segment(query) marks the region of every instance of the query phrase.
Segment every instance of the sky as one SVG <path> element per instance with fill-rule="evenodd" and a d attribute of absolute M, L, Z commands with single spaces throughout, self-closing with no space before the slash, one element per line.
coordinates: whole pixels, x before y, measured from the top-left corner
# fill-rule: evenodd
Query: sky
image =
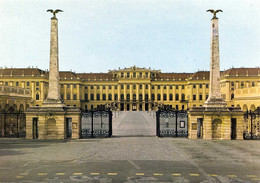
<path fill-rule="evenodd" d="M 134 66 L 156 69 L 165 72 L 195 72 L 199 70 L 209 70 L 210 60 L 210 22 L 213 15 L 205 10 L 210 9 L 222 9 L 224 13 L 218 13 L 219 23 L 220 55 L 220 69 L 224 70 L 234 67 L 260 67 L 260 1 L 256 0 L 130 0 L 12 0 L 0 0 L 0 67 L 9 67 L 18 68 L 37 67 L 43 70 L 49 69 L 50 39 L 50 19 L 53 15 L 45 10 L 50 9 L 61 9 L 65 12 L 57 14 L 59 28 L 59 66 L 61 71 L 71 71 L 79 73 L 107 72 L 110 70 Z"/>

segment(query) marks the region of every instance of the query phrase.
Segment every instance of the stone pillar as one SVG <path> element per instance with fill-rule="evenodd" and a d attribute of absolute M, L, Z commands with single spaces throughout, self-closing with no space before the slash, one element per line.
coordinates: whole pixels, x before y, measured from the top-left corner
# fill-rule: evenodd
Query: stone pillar
<path fill-rule="evenodd" d="M 226 102 L 221 98 L 220 87 L 220 72 L 219 53 L 219 37 L 218 18 L 214 17 L 211 20 L 211 46 L 210 65 L 210 81 L 209 96 L 208 98 L 204 104 L 205 107 L 213 106 L 214 107 L 222 107 L 226 106 Z"/>
<path fill-rule="evenodd" d="M 52 17 L 51 20 L 51 32 L 50 49 L 50 53 L 49 80 L 49 88 L 47 98 L 43 103 L 49 105 L 52 104 L 56 106 L 62 103 L 60 97 L 59 78 L 59 67 L 58 48 L 58 20 L 56 17 Z"/>

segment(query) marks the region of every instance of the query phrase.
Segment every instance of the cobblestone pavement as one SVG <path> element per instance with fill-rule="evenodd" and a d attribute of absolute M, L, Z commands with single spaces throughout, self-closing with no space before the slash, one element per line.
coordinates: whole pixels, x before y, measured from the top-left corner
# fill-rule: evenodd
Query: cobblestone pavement
<path fill-rule="evenodd" d="M 158 138 L 151 135 L 155 134 L 155 121 L 152 114 L 145 112 L 121 112 L 114 120 L 114 137 L 110 138 L 80 139 L 79 140 L 47 141 L 16 139 L 0 139 L 0 182 L 51 182 L 58 183 L 77 182 L 100 183 L 112 182 L 119 183 L 166 183 L 170 182 L 189 183 L 204 182 L 202 183 L 229 182 L 260 182 L 260 141 L 217 141 L 191 140 L 184 138 Z"/>

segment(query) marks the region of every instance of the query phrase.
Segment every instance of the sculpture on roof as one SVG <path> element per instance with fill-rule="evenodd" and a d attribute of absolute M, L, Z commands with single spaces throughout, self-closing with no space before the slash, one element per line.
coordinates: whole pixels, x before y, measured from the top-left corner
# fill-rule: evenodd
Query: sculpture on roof
<path fill-rule="evenodd" d="M 219 12 L 224 12 L 220 9 L 216 10 L 216 11 L 212 9 L 210 9 L 206 11 L 209 12 L 213 13 L 213 18 L 211 19 L 217 19 L 216 14 Z"/>
<path fill-rule="evenodd" d="M 49 12 L 53 13 L 53 17 L 51 18 L 56 18 L 56 14 L 59 12 L 64 12 L 62 10 L 58 9 L 55 10 L 49 9 L 46 11 Z"/>

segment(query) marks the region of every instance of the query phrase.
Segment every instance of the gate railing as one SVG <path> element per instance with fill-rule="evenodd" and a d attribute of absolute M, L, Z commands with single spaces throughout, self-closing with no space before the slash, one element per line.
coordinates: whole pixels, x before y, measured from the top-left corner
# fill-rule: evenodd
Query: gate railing
<path fill-rule="evenodd" d="M 244 115 L 244 134 L 243 132 L 244 139 L 260 139 L 260 107 L 259 107 L 254 111 L 250 111 L 252 110 L 246 111 L 246 113 Z"/>
<path fill-rule="evenodd" d="M 188 137 L 188 116 L 187 111 L 181 110 L 163 110 L 159 109 L 156 113 L 156 136 L 161 137 Z"/>
<path fill-rule="evenodd" d="M 96 110 L 86 111 L 82 112 L 81 119 L 81 136 L 82 138 L 97 137 L 111 137 L 112 135 L 112 112 L 109 108 L 108 110 Z"/>

